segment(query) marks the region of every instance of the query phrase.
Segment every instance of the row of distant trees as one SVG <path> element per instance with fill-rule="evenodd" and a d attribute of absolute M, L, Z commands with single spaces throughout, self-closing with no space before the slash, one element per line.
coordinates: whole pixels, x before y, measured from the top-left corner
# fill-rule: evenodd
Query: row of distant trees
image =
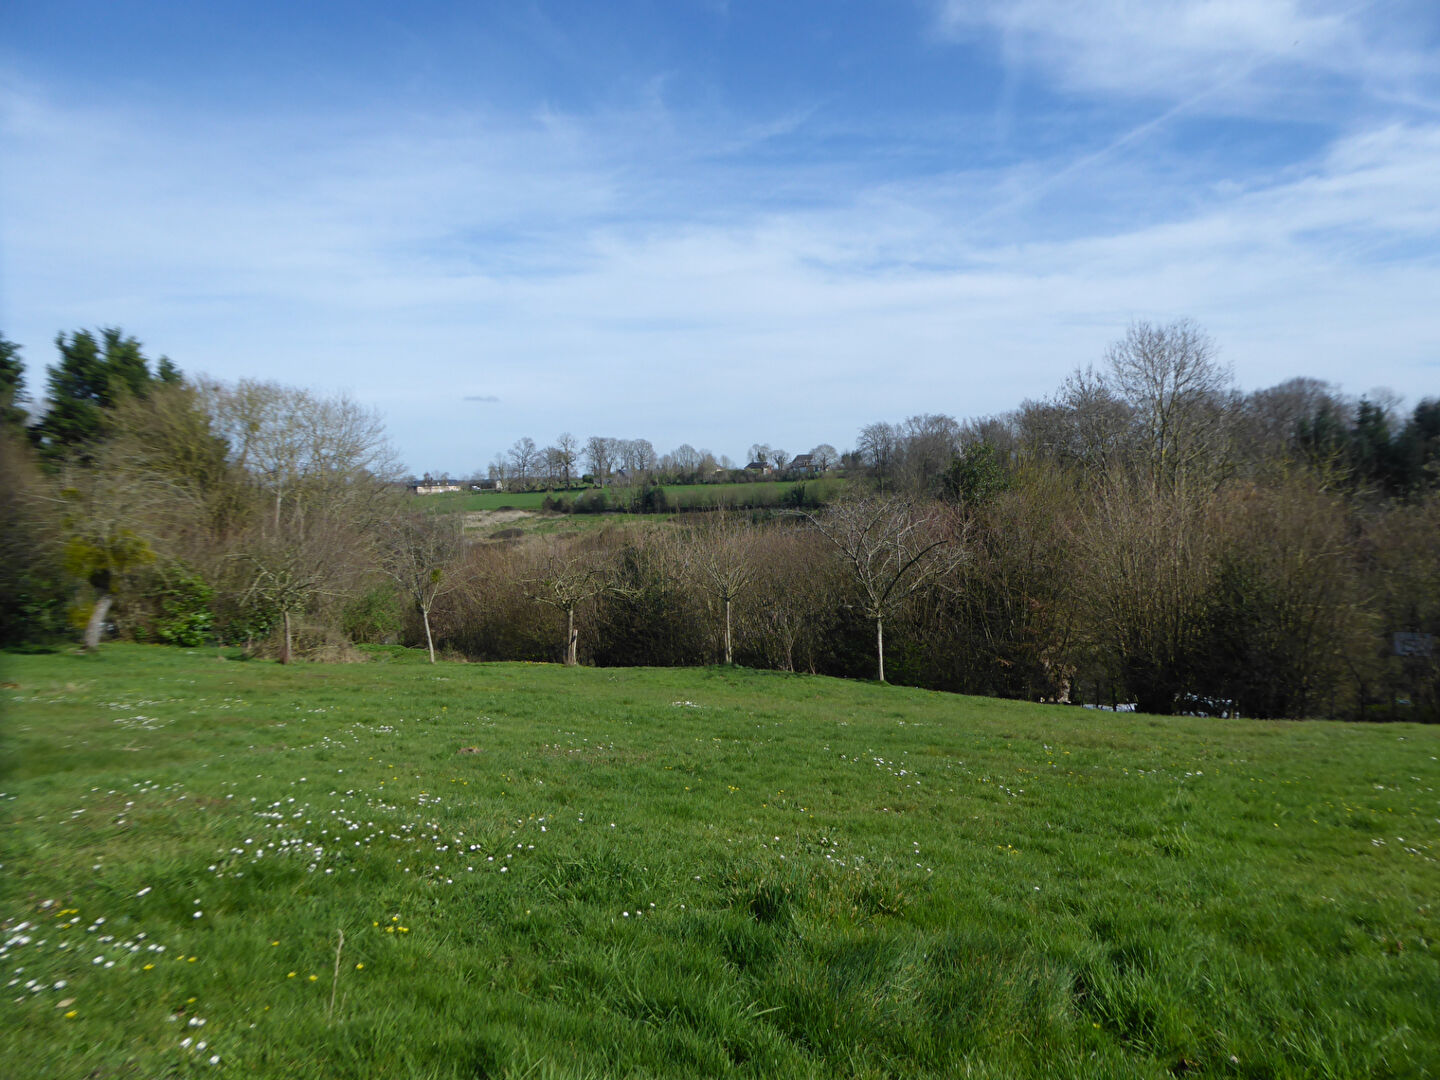
<path fill-rule="evenodd" d="M 1365 500 L 1414 498 L 1440 486 L 1440 399 L 1423 399 L 1406 415 L 1394 394 L 1381 389 L 1356 400 L 1323 381 L 1301 377 L 1246 394 L 1234 386 L 1231 371 L 1217 361 L 1213 342 L 1193 323 L 1183 321 L 1163 327 L 1139 324 L 1109 350 L 1102 365 L 1077 370 L 1052 397 L 1027 401 L 1011 412 L 959 422 L 943 413 L 914 416 L 898 424 L 878 422 L 861 429 L 852 458 L 884 488 L 938 494 L 958 480 L 962 460 L 980 445 L 1008 468 L 1030 461 L 1073 470 L 1090 478 L 1142 474 L 1151 485 L 1217 484 L 1267 471 L 1280 463 L 1312 469 Z"/>
<path fill-rule="evenodd" d="M 595 435 L 581 440 L 565 431 L 550 445 L 542 447 L 530 436 L 520 437 L 509 450 L 497 453 L 483 476 L 469 477 L 471 483 L 488 480 L 511 490 L 567 490 L 580 484 L 605 486 L 617 482 L 629 485 L 714 483 L 755 478 L 731 458 L 685 444 L 661 455 L 647 438 L 626 439 Z M 817 446 L 804 458 L 803 468 L 792 468 L 795 456 L 765 444 L 756 444 L 750 447 L 748 462 L 765 467 L 762 474 L 770 478 L 792 475 L 824 476 L 840 464 L 841 456 L 829 443 Z M 427 473 L 427 480 L 445 479 Z"/>
<path fill-rule="evenodd" d="M 720 662 L 873 678 L 974 693 L 1177 711 L 1257 715 L 1440 719 L 1440 430 L 1436 402 L 1422 402 L 1407 415 L 1382 395 L 1352 401 L 1309 379 L 1241 395 L 1200 329 L 1184 323 L 1133 327 L 1097 367 L 1078 371 L 1052 396 L 1003 415 L 960 423 L 938 414 L 863 428 L 848 462 L 848 496 L 827 508 L 634 521 L 565 538 L 461 535 L 458 522 L 398 493 L 380 419 L 351 402 L 267 383 L 188 380 L 117 331 L 62 336 L 42 407 L 28 407 L 14 348 L 0 348 L 0 468 L 6 525 L 0 557 L 0 612 L 7 641 L 82 633 L 93 647 L 104 629 L 142 640 L 240 643 L 277 657 L 342 655 L 354 642 L 396 641 L 468 658 L 555 660 L 604 664 L 696 664 Z"/>

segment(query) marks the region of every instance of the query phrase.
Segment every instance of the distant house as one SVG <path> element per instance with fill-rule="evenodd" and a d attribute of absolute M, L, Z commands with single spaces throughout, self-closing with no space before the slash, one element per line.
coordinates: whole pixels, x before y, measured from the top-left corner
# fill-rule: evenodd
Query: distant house
<path fill-rule="evenodd" d="M 427 482 L 423 481 L 408 485 L 408 489 L 412 494 L 421 495 L 454 492 L 459 492 L 463 489 L 459 483 L 439 482 Z"/>
<path fill-rule="evenodd" d="M 471 484 L 471 491 L 492 491 L 499 492 L 504 491 L 504 479 L 481 479 Z"/>
<path fill-rule="evenodd" d="M 818 471 L 811 454 L 807 453 L 796 455 L 790 462 L 787 471 L 798 474 L 807 475 L 812 474 Z"/>
<path fill-rule="evenodd" d="M 773 475 L 775 469 L 767 462 L 758 461 L 749 463 L 744 467 L 744 471 L 755 475 L 768 476 Z"/>

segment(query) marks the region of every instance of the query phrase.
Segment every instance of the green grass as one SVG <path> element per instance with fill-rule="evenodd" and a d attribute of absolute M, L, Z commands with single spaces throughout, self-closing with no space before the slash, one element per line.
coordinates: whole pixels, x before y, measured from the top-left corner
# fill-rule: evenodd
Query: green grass
<path fill-rule="evenodd" d="M 110 645 L 99 656 L 5 655 L 1 974 L 7 985 L 0 1048 L 9 1078 L 239 1075 L 269 1077 L 851 1076 L 1428 1077 L 1440 1070 L 1437 835 L 1440 731 L 1423 727 L 1207 721 L 1107 714 L 747 670 L 600 670 L 512 664 L 427 666 L 406 650 L 374 650 L 370 664 L 289 667 L 219 659 L 215 652 Z"/>
<path fill-rule="evenodd" d="M 845 483 L 838 479 L 820 479 L 800 482 L 784 481 L 683 485 L 665 485 L 664 490 L 671 506 L 678 508 L 727 506 L 753 508 L 777 507 L 783 505 L 786 497 L 801 482 L 813 496 L 824 501 L 834 499 Z M 432 507 L 441 512 L 511 509 L 540 509 L 547 497 L 569 502 L 586 492 L 575 490 L 569 492 L 559 491 L 452 493 L 417 497 L 423 505 Z M 609 489 L 611 501 L 625 497 L 625 489 Z"/>

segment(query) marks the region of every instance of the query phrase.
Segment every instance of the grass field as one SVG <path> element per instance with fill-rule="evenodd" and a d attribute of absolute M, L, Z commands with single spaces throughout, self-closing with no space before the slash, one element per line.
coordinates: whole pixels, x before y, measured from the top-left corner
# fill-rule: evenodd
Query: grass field
<path fill-rule="evenodd" d="M 840 479 L 820 479 L 800 482 L 786 481 L 760 481 L 748 483 L 665 485 L 664 492 L 672 508 L 731 507 L 760 508 L 781 506 L 799 483 L 803 483 L 812 497 L 824 502 L 834 499 L 844 485 Z M 547 497 L 571 503 L 592 489 L 570 491 L 492 492 L 452 493 L 416 497 L 422 505 L 431 506 L 442 512 L 451 512 L 505 509 L 540 509 Z M 607 489 L 612 502 L 625 497 L 625 489 Z"/>
<path fill-rule="evenodd" d="M 624 670 L 416 663 L 414 653 L 378 652 L 369 664 L 288 667 L 220 659 L 215 652 L 110 645 L 98 656 L 6 654 L 0 974 L 6 982 L 3 1073 L 12 1078 L 238 1075 L 266 1077 L 703 1076 L 1420 1077 L 1439 1073 L 1440 731 L 1420 727 L 1211 721 L 1116 715 L 747 670 Z"/>

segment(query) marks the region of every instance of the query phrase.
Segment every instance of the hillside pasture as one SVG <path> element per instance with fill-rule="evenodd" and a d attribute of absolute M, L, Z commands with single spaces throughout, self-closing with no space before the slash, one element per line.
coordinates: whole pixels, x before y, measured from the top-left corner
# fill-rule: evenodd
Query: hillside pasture
<path fill-rule="evenodd" d="M 594 669 L 522 664 L 425 664 L 405 649 L 374 649 L 367 664 L 276 666 L 209 651 L 113 645 L 90 657 L 58 652 L 5 655 L 0 968 L 8 988 L 0 1044 L 8 1076 L 513 1077 L 651 1076 L 1416 1077 L 1434 1075 L 1439 1062 L 1440 730 L 1409 725 L 1271 723 L 1121 715 L 741 669 Z"/>
<path fill-rule="evenodd" d="M 693 510 L 721 508 L 765 509 L 789 505 L 796 488 L 803 485 L 809 504 L 828 502 L 837 497 L 844 484 L 841 479 L 822 478 L 808 481 L 758 481 L 751 483 L 727 483 L 680 485 L 662 485 L 667 502 L 672 510 Z M 475 492 L 415 496 L 420 505 L 432 507 L 441 512 L 467 512 L 497 510 L 540 510 L 548 499 L 569 503 L 603 490 L 610 509 L 620 509 L 628 505 L 639 489 L 615 486 L 602 489 L 590 488 L 565 491 Z"/>

